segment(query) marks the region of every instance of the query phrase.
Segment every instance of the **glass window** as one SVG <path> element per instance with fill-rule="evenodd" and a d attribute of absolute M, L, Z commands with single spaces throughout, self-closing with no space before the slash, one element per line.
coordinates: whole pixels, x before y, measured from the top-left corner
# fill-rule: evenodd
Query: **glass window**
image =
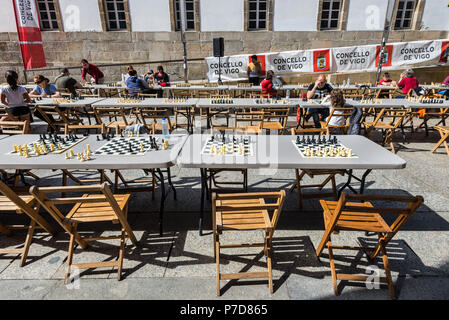
<path fill-rule="evenodd" d="M 195 30 L 195 5 L 194 0 L 185 0 L 185 8 L 186 26 L 186 30 Z M 182 30 L 181 29 L 181 12 L 179 2 L 179 0 L 174 0 L 175 16 L 175 27 L 176 31 Z"/>
<path fill-rule="evenodd" d="M 322 8 L 320 24 L 320 30 L 327 30 L 338 29 L 338 23 L 340 18 L 341 4 L 341 0 L 324 0 L 322 4 Z"/>
<path fill-rule="evenodd" d="M 53 0 L 37 0 L 40 23 L 41 30 L 48 31 L 54 30 L 58 30 L 58 24 L 55 6 Z"/>
<path fill-rule="evenodd" d="M 398 8 L 396 16 L 396 20 L 394 25 L 394 29 L 399 30 L 410 29 L 412 20 L 415 10 L 416 4 L 416 0 L 400 0 L 398 4 Z"/>
<path fill-rule="evenodd" d="M 265 0 L 249 0 L 248 21 L 248 30 L 265 30 L 266 28 L 267 10 L 267 1 Z"/>
<path fill-rule="evenodd" d="M 109 31 L 122 30 L 127 30 L 126 16 L 124 0 L 105 0 L 106 4 L 106 18 L 107 26 Z"/>

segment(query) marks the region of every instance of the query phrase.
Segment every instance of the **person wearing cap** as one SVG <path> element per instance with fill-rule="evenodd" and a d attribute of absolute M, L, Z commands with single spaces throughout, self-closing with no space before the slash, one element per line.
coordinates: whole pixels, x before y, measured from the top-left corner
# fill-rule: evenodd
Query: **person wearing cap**
<path fill-rule="evenodd" d="M 48 78 L 47 78 L 42 75 L 36 75 L 34 78 L 34 82 L 36 85 L 34 89 L 30 92 L 29 96 L 32 97 L 54 98 L 61 97 L 61 96 L 55 85 L 48 83 L 50 82 Z"/>

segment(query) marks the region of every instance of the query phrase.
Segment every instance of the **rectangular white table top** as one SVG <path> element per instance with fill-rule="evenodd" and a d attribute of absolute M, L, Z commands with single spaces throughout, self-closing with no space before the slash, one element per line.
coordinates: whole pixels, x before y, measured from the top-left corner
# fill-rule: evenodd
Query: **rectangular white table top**
<path fill-rule="evenodd" d="M 208 108 L 243 108 L 247 107 L 258 108 L 282 108 L 295 107 L 299 105 L 300 99 L 290 99 L 288 102 L 284 99 L 279 100 L 272 99 L 275 103 L 266 102 L 260 103 L 255 102 L 258 99 L 248 98 L 232 98 L 232 103 L 216 104 L 211 103 L 211 98 L 199 98 L 197 103 L 197 107 Z M 283 100 L 287 103 L 282 103 Z"/>
<path fill-rule="evenodd" d="M 61 98 L 44 98 L 41 100 L 36 100 L 36 98 L 32 98 L 32 103 L 29 104 L 31 105 L 36 105 L 49 106 L 72 107 L 78 107 L 89 106 L 100 101 L 104 100 L 106 98 L 93 98 L 89 97 L 80 100 Z M 67 102 L 61 102 L 65 100 L 67 100 Z"/>
<path fill-rule="evenodd" d="M 104 156 L 92 154 L 109 141 L 97 141 L 97 135 L 89 135 L 86 140 L 79 143 L 72 148 L 75 154 L 82 152 L 87 149 L 87 143 L 92 151 L 91 160 L 82 162 L 75 158 L 69 159 L 65 159 L 65 152 L 58 154 L 50 154 L 27 158 L 16 154 L 10 154 L 14 149 L 14 145 L 22 145 L 27 144 L 30 148 L 32 143 L 40 139 L 39 135 L 15 135 L 4 139 L 0 139 L 0 169 L 136 169 L 167 168 L 176 164 L 177 157 L 188 136 L 179 134 L 171 134 L 169 141 L 169 149 L 165 150 L 160 149 L 156 151 L 147 151 L 144 155 L 122 156 L 107 155 Z M 154 135 L 152 136 L 162 139 L 163 135 Z M 148 137 L 148 135 L 141 135 L 141 137 Z M 83 135 L 76 135 L 79 137 Z"/>
<path fill-rule="evenodd" d="M 352 149 L 356 158 L 312 158 L 302 157 L 293 142 L 296 140 L 296 136 L 263 135 L 250 135 L 253 144 L 253 150 L 254 154 L 245 156 L 234 156 L 212 155 L 200 154 L 205 143 L 210 136 L 209 134 L 194 134 L 189 136 L 187 141 L 183 147 L 177 162 L 180 166 L 188 168 L 228 168 L 277 169 L 398 169 L 405 168 L 406 161 L 363 136 L 353 135 L 349 135 L 337 136 L 339 141 L 346 147 Z"/>
<path fill-rule="evenodd" d="M 145 98 L 141 100 L 130 100 L 131 102 L 124 102 L 129 101 L 125 98 L 110 98 L 104 99 L 93 104 L 93 107 L 123 107 L 127 108 L 134 107 L 163 107 L 167 108 L 185 106 L 196 106 L 198 99 L 196 98 L 190 98 L 185 101 L 181 102 L 177 102 L 176 99 L 166 98 Z"/>

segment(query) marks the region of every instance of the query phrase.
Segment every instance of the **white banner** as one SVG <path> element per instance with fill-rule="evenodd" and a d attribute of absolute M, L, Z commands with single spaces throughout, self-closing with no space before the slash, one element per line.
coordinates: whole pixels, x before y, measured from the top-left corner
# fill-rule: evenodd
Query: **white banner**
<path fill-rule="evenodd" d="M 266 54 L 266 70 L 272 70 L 277 74 L 300 73 L 302 72 L 305 73 L 313 72 L 313 50 L 304 50 L 302 51 L 294 51 Z"/>
<path fill-rule="evenodd" d="M 263 75 L 269 70 L 281 75 L 291 75 L 305 73 L 315 73 L 326 72 L 339 73 L 354 72 L 375 71 L 379 62 L 380 48 L 379 44 L 362 46 L 342 47 L 326 49 L 303 50 L 257 54 L 258 58 L 262 65 Z M 384 68 L 389 69 L 410 67 L 416 65 L 429 65 L 449 62 L 449 40 L 437 40 L 391 43 L 386 45 L 383 64 Z M 243 80 L 247 79 L 246 69 L 250 61 L 249 57 L 253 54 L 229 56 L 221 58 L 221 79 L 226 80 Z M 208 81 L 218 81 L 218 58 L 208 57 L 206 59 Z"/>
<path fill-rule="evenodd" d="M 375 44 L 370 46 L 351 47 L 347 47 L 335 48 L 331 49 L 332 61 L 332 72 L 352 72 L 362 70 L 375 70 L 376 50 Z"/>
<path fill-rule="evenodd" d="M 15 0 L 15 4 L 17 15 L 17 23 L 19 27 L 39 28 L 39 22 L 36 4 L 35 0 Z"/>

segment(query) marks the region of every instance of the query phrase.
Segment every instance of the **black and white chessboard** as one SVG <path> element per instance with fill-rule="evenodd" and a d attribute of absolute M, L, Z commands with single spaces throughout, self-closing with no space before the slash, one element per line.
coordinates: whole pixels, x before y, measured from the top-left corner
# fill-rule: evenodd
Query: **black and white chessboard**
<path fill-rule="evenodd" d="M 302 157 L 307 158 L 323 158 L 323 156 L 306 156 L 306 149 L 315 149 L 322 148 L 320 149 L 333 148 L 338 149 L 340 148 L 349 149 L 339 141 L 336 136 L 309 136 L 303 135 L 305 136 L 297 136 L 295 140 L 291 140 Z M 338 155 L 334 156 L 327 156 L 333 158 L 359 158 L 353 152 L 352 155 L 343 157 Z"/>
<path fill-rule="evenodd" d="M 70 149 L 81 142 L 87 139 L 87 137 L 74 135 L 70 134 L 71 135 L 43 134 L 45 135 L 40 135 L 40 139 L 27 144 L 30 157 L 34 157 L 38 156 L 34 150 L 34 145 L 41 146 L 43 141 L 49 154 L 60 154 Z M 12 151 L 8 153 L 10 154 L 19 155 L 19 152 Z M 53 144 L 55 149 L 51 152 L 51 144 Z"/>
<path fill-rule="evenodd" d="M 213 135 L 208 138 L 202 149 L 201 154 L 208 155 L 234 156 L 252 156 L 254 153 L 253 148 L 253 144 L 250 136 L 233 136 Z M 240 154 L 240 146 L 243 146 L 244 150 L 244 154 Z M 225 145 L 226 147 L 223 154 L 222 150 Z M 215 148 L 215 152 L 211 151 Z"/>
<path fill-rule="evenodd" d="M 104 156 L 111 155 L 125 156 L 138 155 L 144 155 L 147 151 L 154 150 L 162 150 L 161 138 L 158 138 L 149 136 L 147 137 L 128 137 L 116 136 L 108 141 L 101 147 L 94 152 L 95 155 L 100 155 Z M 157 149 L 155 148 L 154 143 L 157 145 Z"/>

